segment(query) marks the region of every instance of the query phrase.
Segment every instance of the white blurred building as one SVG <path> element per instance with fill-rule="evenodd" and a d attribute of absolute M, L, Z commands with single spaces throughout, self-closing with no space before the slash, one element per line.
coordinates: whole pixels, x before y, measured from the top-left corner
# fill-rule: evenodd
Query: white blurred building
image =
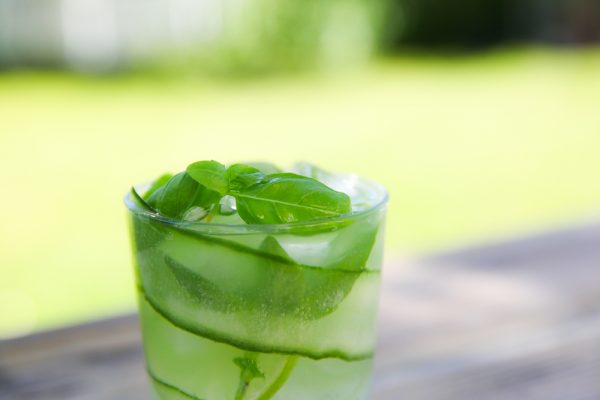
<path fill-rule="evenodd" d="M 294 54 L 300 59 L 304 56 L 302 52 L 286 50 L 296 45 L 333 64 L 350 63 L 368 58 L 376 43 L 375 24 L 372 14 L 373 4 L 382 4 L 381 0 L 322 0 L 318 2 L 305 2 L 301 0 L 0 0 L 0 66 L 8 67 L 31 66 L 65 66 L 78 70 L 97 72 L 119 69 L 135 62 L 143 62 L 162 54 L 201 54 L 204 49 L 217 48 L 235 58 L 262 57 L 270 52 L 281 59 Z"/>
<path fill-rule="evenodd" d="M 110 70 L 132 60 L 152 57 L 158 52 L 167 48 L 186 46 L 198 46 L 214 38 L 222 28 L 222 15 L 225 2 L 217 0 L 0 0 L 0 63 L 7 65 L 68 65 L 77 69 L 90 70 Z"/>

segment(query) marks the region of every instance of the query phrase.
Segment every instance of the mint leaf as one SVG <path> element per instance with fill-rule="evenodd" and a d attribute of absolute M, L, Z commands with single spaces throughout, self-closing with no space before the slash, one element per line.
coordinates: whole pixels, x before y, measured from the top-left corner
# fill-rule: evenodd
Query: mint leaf
<path fill-rule="evenodd" d="M 208 189 L 218 193 L 222 196 L 228 192 L 228 185 L 227 171 L 224 165 L 216 161 L 213 160 L 209 161 L 201 161 L 190 164 L 187 168 L 186 171 L 194 180 Z"/>
<path fill-rule="evenodd" d="M 263 224 L 282 224 L 334 216 L 350 212 L 351 208 L 350 198 L 345 194 L 334 190 L 314 179 L 291 173 L 279 173 L 265 176 L 257 182 L 249 186 L 239 185 L 229 193 L 236 198 L 237 211 L 243 220 L 248 223 Z M 245 175 L 240 175 L 239 180 Z"/>
<path fill-rule="evenodd" d="M 155 180 L 150 187 L 144 194 L 144 197 L 143 195 L 144 200 L 148 200 L 152 194 L 153 194 L 159 189 L 165 185 L 172 177 L 172 174 L 168 173 L 165 173 Z"/>
<path fill-rule="evenodd" d="M 181 219 L 191 207 L 200 207 L 206 210 L 210 210 L 219 201 L 220 197 L 219 193 L 208 189 L 189 176 L 185 171 L 174 176 L 163 186 L 157 190 L 148 198 L 147 203 L 161 214 L 169 217 Z"/>

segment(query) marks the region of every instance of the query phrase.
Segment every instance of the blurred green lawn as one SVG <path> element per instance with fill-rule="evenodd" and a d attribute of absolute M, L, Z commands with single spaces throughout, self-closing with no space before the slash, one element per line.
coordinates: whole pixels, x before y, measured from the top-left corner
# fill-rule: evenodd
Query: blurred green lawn
<path fill-rule="evenodd" d="M 308 75 L 248 81 L 212 81 L 187 75 L 176 77 L 138 75 L 95 79 L 56 73 L 15 73 L 0 75 L 0 167 L 2 171 L 0 242 L 0 337 L 112 313 L 134 307 L 127 228 L 122 196 L 132 183 L 150 179 L 167 170 L 178 171 L 192 161 L 211 158 L 227 162 L 242 160 L 270 160 L 284 166 L 303 159 L 333 170 L 356 172 L 384 183 L 391 193 L 388 228 L 388 256 L 421 252 L 594 217 L 600 214 L 600 123 L 600 50 L 507 50 L 465 58 L 413 57 L 375 63 L 365 69 L 336 76 Z"/>

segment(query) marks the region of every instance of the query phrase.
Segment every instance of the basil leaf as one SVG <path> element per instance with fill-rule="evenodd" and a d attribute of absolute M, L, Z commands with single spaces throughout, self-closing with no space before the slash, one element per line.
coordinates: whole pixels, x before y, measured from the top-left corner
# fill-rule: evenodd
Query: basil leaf
<path fill-rule="evenodd" d="M 264 378 L 264 374 L 258 367 L 256 361 L 256 353 L 246 352 L 245 357 L 238 357 L 233 360 L 236 366 L 240 368 L 242 372 L 242 377 L 247 380 L 246 387 L 251 379 L 258 378 Z M 248 355 L 253 353 L 253 357 Z"/>
<path fill-rule="evenodd" d="M 228 190 L 228 184 L 227 171 L 224 165 L 216 161 L 212 160 L 210 161 L 201 161 L 193 163 L 188 166 L 186 171 L 194 180 L 208 189 L 218 193 L 222 196 L 226 194 Z"/>
<path fill-rule="evenodd" d="M 246 351 L 243 357 L 238 357 L 233 359 L 234 364 L 239 367 L 241 371 L 238 386 L 234 400 L 244 400 L 246 396 L 251 381 L 257 378 L 264 378 L 265 376 L 263 372 L 258 367 L 256 360 L 258 354 Z"/>
<path fill-rule="evenodd" d="M 264 180 L 265 174 L 255 167 L 243 164 L 232 164 L 227 170 L 227 175 L 229 183 L 229 191 L 241 191 Z"/>
<path fill-rule="evenodd" d="M 334 190 L 314 179 L 291 173 L 279 173 L 265 176 L 262 180 L 250 186 L 241 186 L 237 189 L 230 192 L 236 199 L 237 210 L 242 219 L 247 223 L 264 224 L 282 224 L 334 216 L 350 212 L 351 208 L 350 198 L 345 194 Z"/>
<path fill-rule="evenodd" d="M 193 179 L 185 171 L 174 176 L 163 186 L 154 192 L 148 199 L 149 205 L 159 211 L 159 213 L 165 216 L 181 219 L 190 208 L 195 207 L 200 207 L 209 210 L 219 201 L 220 197 L 219 193 L 208 189 Z"/>
<path fill-rule="evenodd" d="M 150 196 L 163 186 L 172 178 L 172 174 L 168 173 L 165 173 L 155 180 L 150 187 L 144 194 L 143 198 L 145 199 L 143 200 L 148 200 Z"/>

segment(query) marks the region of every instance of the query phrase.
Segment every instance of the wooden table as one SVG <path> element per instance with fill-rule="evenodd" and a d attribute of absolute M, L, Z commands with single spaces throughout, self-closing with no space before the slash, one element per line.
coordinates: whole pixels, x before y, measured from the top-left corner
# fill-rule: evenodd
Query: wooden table
<path fill-rule="evenodd" d="M 380 331 L 373 399 L 381 400 L 600 400 L 600 223 L 583 226 L 428 256 L 419 259 L 391 262 L 386 265 L 380 316 Z M 130 315 L 0 342 L 0 400 L 133 400 L 149 398 L 136 317 Z"/>

